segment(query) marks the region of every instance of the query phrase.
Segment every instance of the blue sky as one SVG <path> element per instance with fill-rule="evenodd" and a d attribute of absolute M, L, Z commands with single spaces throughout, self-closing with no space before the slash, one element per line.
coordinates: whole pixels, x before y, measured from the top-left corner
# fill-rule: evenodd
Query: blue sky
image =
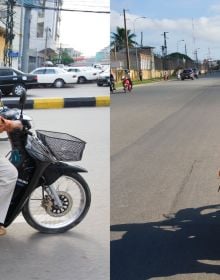
<path fill-rule="evenodd" d="M 196 49 L 200 60 L 205 58 L 220 59 L 220 0 L 183 0 L 185 1 L 174 0 L 111 0 L 111 31 L 115 31 L 117 26 L 124 27 L 122 14 L 124 9 L 126 9 L 127 27 L 137 35 L 137 42 L 140 43 L 141 32 L 143 32 L 143 44 L 150 46 L 155 47 L 155 52 L 161 53 L 161 47 L 163 44 L 163 36 L 160 35 L 166 30 L 168 39 L 167 38 L 168 53 L 174 52 L 178 51 L 184 53 L 186 46 L 187 54 L 194 59 L 195 51 Z M 144 19 L 139 18 L 143 16 L 147 18 Z"/>

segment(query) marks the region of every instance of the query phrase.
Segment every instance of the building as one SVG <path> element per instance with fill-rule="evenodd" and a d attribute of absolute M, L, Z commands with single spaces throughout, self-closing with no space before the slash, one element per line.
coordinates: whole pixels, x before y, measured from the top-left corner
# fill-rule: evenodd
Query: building
<path fill-rule="evenodd" d="M 3 64 L 4 54 L 5 38 L 4 39 L 5 33 L 5 26 L 4 22 L 6 18 L 7 15 L 6 14 L 5 5 L 4 7 L 1 3 L 0 5 L 0 66 L 4 65 Z"/>
<path fill-rule="evenodd" d="M 20 16 L 21 18 L 20 12 L 20 8 L 16 6 L 13 7 L 14 14 L 13 18 L 14 24 L 13 31 L 14 37 L 11 50 L 9 51 L 12 61 L 12 66 L 16 68 L 18 67 L 19 55 L 20 34 Z M 5 40 L 6 31 L 7 13 L 7 6 L 5 1 L 5 3 L 1 2 L 0 7 L 0 66 L 4 66 L 4 60 Z"/>
<path fill-rule="evenodd" d="M 95 59 L 96 63 L 105 64 L 110 64 L 110 47 L 108 46 L 109 47 L 104 48 L 96 53 L 96 55 Z"/>
<path fill-rule="evenodd" d="M 61 19 L 59 10 L 62 6 L 62 0 L 24 0 L 25 11 L 24 15 L 23 28 L 23 41 L 22 58 L 24 61 L 22 68 L 26 71 L 30 71 L 37 67 L 42 66 L 46 61 L 50 60 L 54 55 L 58 54 L 60 31 L 60 25 Z M 24 37 L 28 33 L 31 35 L 28 37 Z M 40 9 L 35 7 L 43 7 Z M 28 26 L 27 22 L 30 22 L 29 26 Z"/>
<path fill-rule="evenodd" d="M 142 70 L 154 70 L 155 68 L 154 58 L 153 47 L 137 47 L 139 48 L 131 47 L 133 48 L 129 48 L 129 59 L 130 69 L 132 69 L 137 71 L 141 69 Z M 115 63 L 116 67 L 118 67 L 126 69 L 127 67 L 127 60 L 126 49 L 119 50 L 121 51 L 111 53 L 111 61 L 112 67 Z"/>

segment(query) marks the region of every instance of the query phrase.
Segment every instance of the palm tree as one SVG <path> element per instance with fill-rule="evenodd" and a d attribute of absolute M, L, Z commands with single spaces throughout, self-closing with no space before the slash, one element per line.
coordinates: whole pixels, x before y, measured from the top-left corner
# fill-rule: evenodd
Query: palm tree
<path fill-rule="evenodd" d="M 126 47 L 126 38 L 125 29 L 123 28 L 117 27 L 116 32 L 117 33 L 111 32 L 111 47 L 115 49 L 118 51 Z M 128 44 L 129 47 L 134 47 L 134 46 L 136 43 L 133 39 L 137 36 L 129 30 L 127 30 Z"/>

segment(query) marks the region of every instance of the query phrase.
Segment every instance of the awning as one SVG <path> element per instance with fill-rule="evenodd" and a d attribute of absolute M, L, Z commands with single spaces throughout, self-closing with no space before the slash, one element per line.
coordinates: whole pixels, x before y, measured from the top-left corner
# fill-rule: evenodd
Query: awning
<path fill-rule="evenodd" d="M 45 54 L 46 51 L 47 56 L 56 55 L 59 53 L 54 50 L 50 48 L 46 48 L 48 49 L 44 49 L 40 51 L 39 52 L 39 53 L 44 54 Z"/>

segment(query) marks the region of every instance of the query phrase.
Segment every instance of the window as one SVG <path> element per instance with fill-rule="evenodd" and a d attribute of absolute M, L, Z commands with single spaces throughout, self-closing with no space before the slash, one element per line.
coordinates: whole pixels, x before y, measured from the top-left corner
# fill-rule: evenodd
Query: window
<path fill-rule="evenodd" d="M 80 70 L 78 69 L 69 69 L 68 72 L 80 72 Z"/>
<path fill-rule="evenodd" d="M 44 18 L 45 12 L 45 11 L 46 10 L 42 9 L 38 11 L 38 17 L 40 18 Z"/>
<path fill-rule="evenodd" d="M 38 22 L 37 25 L 37 38 L 43 38 L 44 32 L 44 22 Z"/>
<path fill-rule="evenodd" d="M 0 76 L 12 76 L 13 75 L 13 71 L 9 69 L 0 69 Z"/>
<path fill-rule="evenodd" d="M 46 69 L 46 72 L 44 73 L 49 74 L 55 74 L 55 70 L 53 69 Z"/>
<path fill-rule="evenodd" d="M 33 72 L 35 74 L 44 74 L 45 73 L 45 69 L 40 69 Z"/>

